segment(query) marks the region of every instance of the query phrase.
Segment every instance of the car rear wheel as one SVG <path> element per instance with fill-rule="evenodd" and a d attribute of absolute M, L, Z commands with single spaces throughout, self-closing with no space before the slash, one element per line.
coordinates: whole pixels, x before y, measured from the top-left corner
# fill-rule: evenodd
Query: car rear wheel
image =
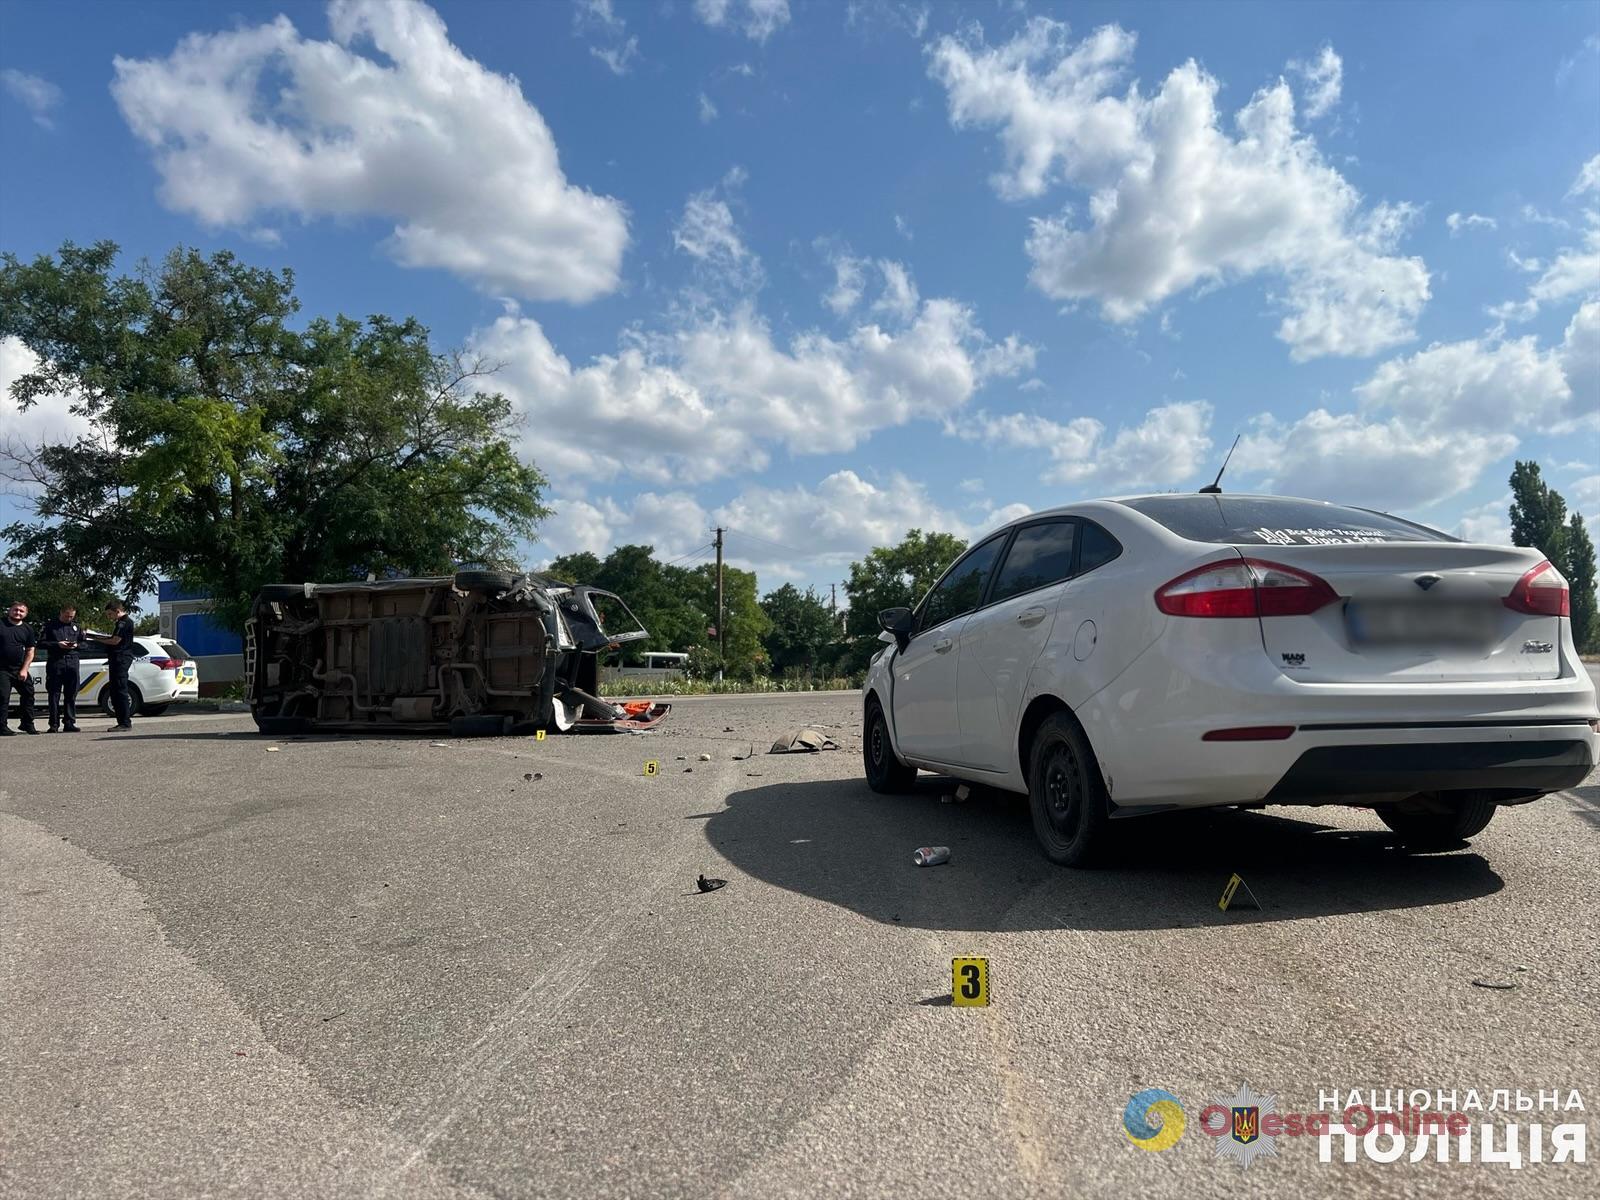
<path fill-rule="evenodd" d="M 1377 815 L 1411 849 L 1430 849 L 1455 845 L 1480 833 L 1489 824 L 1498 806 L 1481 792 L 1423 794 L 1404 804 L 1376 808 Z"/>
<path fill-rule="evenodd" d="M 129 711 L 139 715 L 153 715 L 146 712 L 142 695 L 136 684 L 128 683 Z M 112 694 L 110 684 L 108 683 L 101 688 L 99 699 L 99 706 L 103 714 L 107 716 L 115 716 L 112 704 Z"/>
<path fill-rule="evenodd" d="M 879 702 L 874 698 L 868 705 L 864 727 L 863 756 L 866 779 L 872 791 L 886 794 L 903 793 L 914 789 L 917 770 L 901 762 L 894 753 L 885 715 Z"/>
<path fill-rule="evenodd" d="M 1058 713 L 1043 721 L 1030 748 L 1029 790 L 1030 808 L 1036 836 L 1046 857 L 1060 865 L 1076 867 L 1092 866 L 1102 853 L 1107 839 L 1108 798 L 1097 761 L 1084 733 L 1066 713 Z"/>

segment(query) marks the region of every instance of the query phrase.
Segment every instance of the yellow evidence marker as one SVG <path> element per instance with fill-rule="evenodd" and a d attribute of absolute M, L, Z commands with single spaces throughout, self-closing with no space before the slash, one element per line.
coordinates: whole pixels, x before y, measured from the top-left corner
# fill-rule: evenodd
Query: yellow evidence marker
<path fill-rule="evenodd" d="M 1226 912 L 1234 901 L 1236 891 L 1242 886 L 1245 894 L 1251 904 L 1259 911 L 1263 908 L 1248 884 L 1243 881 L 1240 875 L 1234 873 L 1230 877 L 1227 885 L 1218 903 L 1218 908 Z"/>
<path fill-rule="evenodd" d="M 952 959 L 952 1005 L 957 1006 L 989 1006 L 989 968 L 988 959 L 983 957 L 958 957 Z"/>
<path fill-rule="evenodd" d="M 547 730 L 541 729 L 536 731 L 535 736 L 535 741 L 541 741 L 545 740 Z"/>
<path fill-rule="evenodd" d="M 642 774 L 648 777 L 653 777 L 659 774 L 659 764 L 658 760 L 649 760 L 644 763 Z"/>

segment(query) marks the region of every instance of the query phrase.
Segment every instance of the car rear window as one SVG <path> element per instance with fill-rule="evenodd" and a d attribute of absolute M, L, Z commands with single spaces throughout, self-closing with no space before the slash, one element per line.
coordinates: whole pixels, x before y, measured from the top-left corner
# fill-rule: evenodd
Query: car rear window
<path fill-rule="evenodd" d="M 1274 497 L 1191 494 L 1139 498 L 1120 501 L 1186 539 L 1221 544 L 1292 546 L 1381 542 L 1457 542 L 1455 537 L 1399 517 L 1330 503 Z"/>

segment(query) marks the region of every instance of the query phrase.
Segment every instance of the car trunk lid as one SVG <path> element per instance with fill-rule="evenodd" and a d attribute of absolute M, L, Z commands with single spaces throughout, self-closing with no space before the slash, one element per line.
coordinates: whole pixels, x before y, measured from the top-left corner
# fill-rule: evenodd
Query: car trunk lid
<path fill-rule="evenodd" d="M 1556 678 L 1561 670 L 1561 617 L 1517 612 L 1504 603 L 1520 580 L 1543 561 L 1537 550 L 1458 543 L 1407 542 L 1235 547 L 1249 559 L 1281 564 L 1324 580 L 1340 598 L 1305 616 L 1261 616 L 1263 648 L 1279 670 L 1302 682 L 1447 682 Z"/>

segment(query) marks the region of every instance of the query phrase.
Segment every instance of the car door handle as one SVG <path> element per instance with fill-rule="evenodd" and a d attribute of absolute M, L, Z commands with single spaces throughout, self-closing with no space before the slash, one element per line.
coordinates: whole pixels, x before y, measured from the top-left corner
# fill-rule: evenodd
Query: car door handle
<path fill-rule="evenodd" d="M 1016 619 L 1019 624 L 1026 626 L 1032 626 L 1037 624 L 1047 616 L 1047 609 L 1036 606 L 1025 610 L 1018 614 Z"/>
<path fill-rule="evenodd" d="M 953 641 L 948 638 L 941 638 L 934 643 L 933 648 L 936 653 L 943 654 L 947 653 L 953 648 Z"/>

